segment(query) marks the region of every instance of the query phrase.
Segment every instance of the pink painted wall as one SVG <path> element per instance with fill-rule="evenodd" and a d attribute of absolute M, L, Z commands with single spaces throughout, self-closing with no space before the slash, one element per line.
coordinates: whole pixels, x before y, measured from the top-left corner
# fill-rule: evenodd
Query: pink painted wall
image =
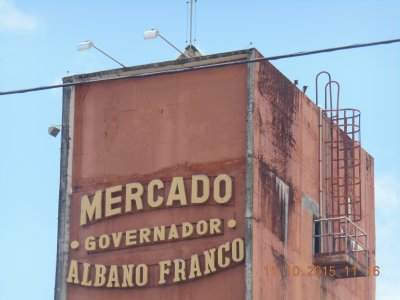
<path fill-rule="evenodd" d="M 102 234 L 125 230 L 213 218 L 225 219 L 224 235 L 219 236 L 151 245 L 120 250 L 88 254 L 82 246 L 76 250 L 70 249 L 69 258 L 93 264 L 115 265 L 144 263 L 150 266 L 157 265 L 159 261 L 178 258 L 189 259 L 192 255 L 220 245 L 236 238 L 244 238 L 244 196 L 246 121 L 246 85 L 247 69 L 245 65 L 220 69 L 212 69 L 201 71 L 140 79 L 130 79 L 77 86 L 75 92 L 75 110 L 70 240 L 76 240 L 82 243 L 90 235 L 98 236 Z M 110 186 L 132 182 L 146 183 L 155 178 L 168 181 L 175 176 L 182 176 L 186 179 L 186 192 L 190 195 L 189 178 L 195 174 L 205 174 L 211 178 L 223 173 L 231 175 L 234 181 L 233 200 L 226 206 L 218 206 L 210 201 L 205 205 L 150 210 L 120 216 L 83 227 L 79 225 L 80 209 L 80 197 Z M 184 283 L 159 286 L 154 282 L 143 288 L 98 288 L 67 284 L 67 295 L 70 300 L 148 299 L 244 299 L 244 263 L 226 270 Z M 226 221 L 234 217 L 238 223 L 235 229 L 226 228 Z"/>
<path fill-rule="evenodd" d="M 112 264 L 139 263 L 154 264 L 163 259 L 186 258 L 239 236 L 245 238 L 246 122 L 248 88 L 254 90 L 253 213 L 253 275 L 253 300 L 276 299 L 375 299 L 375 278 L 337 279 L 307 275 L 309 267 L 313 266 L 312 231 L 313 214 L 302 206 L 302 198 L 306 195 L 317 202 L 319 182 L 318 161 L 318 108 L 286 78 L 268 62 L 255 64 L 254 86 L 247 86 L 248 70 L 247 65 L 243 65 L 137 79 L 129 79 L 82 85 L 75 87 L 75 108 L 70 240 L 83 241 L 87 236 L 123 230 L 216 217 L 237 219 L 236 230 L 225 229 L 223 236 L 142 247 L 88 255 L 84 249 L 70 250 L 69 258 L 91 263 Z M 122 216 L 83 227 L 79 225 L 80 196 L 111 186 L 136 181 L 145 183 L 156 178 L 167 180 L 175 176 L 189 177 L 194 174 L 215 175 L 228 172 L 234 179 L 234 203 L 229 207 L 208 206 L 163 209 Z M 245 265 L 241 265 L 194 281 L 162 287 L 150 287 L 138 289 L 113 289 L 84 287 L 71 284 L 67 285 L 68 299 L 90 300 L 115 299 L 245 299 Z M 362 158 L 362 170 L 363 218 L 359 225 L 368 232 L 371 265 L 375 265 L 375 239 L 373 175 L 373 158 L 363 151 Z M 279 194 L 275 176 L 279 177 L 289 188 L 287 215 L 287 236 L 282 224 L 285 212 L 279 204 Z M 301 270 L 299 277 L 289 273 L 297 265 Z"/>

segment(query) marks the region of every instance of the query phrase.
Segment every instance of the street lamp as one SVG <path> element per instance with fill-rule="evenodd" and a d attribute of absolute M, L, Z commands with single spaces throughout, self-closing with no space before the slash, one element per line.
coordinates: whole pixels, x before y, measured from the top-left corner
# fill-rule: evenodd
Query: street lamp
<path fill-rule="evenodd" d="M 108 54 L 94 45 L 93 41 L 87 40 L 89 41 L 84 41 L 78 44 L 77 49 L 79 51 L 84 51 L 94 48 L 112 60 L 120 65 L 124 68 L 126 68 L 126 66 Z"/>
<path fill-rule="evenodd" d="M 159 30 L 155 29 L 150 29 L 152 30 L 145 31 L 144 34 L 144 38 L 145 40 L 150 39 L 154 39 L 158 37 L 159 37 L 162 39 L 171 46 L 185 57 L 188 58 L 190 58 L 191 57 L 184 53 L 180 50 L 174 45 L 170 42 L 164 37 L 160 34 Z"/>

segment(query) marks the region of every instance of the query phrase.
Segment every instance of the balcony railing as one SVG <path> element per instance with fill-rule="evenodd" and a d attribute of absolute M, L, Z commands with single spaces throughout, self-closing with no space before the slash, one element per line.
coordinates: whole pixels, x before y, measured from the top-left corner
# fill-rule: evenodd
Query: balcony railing
<path fill-rule="evenodd" d="M 338 269 L 338 278 L 349 277 L 349 269 L 351 267 L 353 276 L 350 277 L 365 276 L 369 265 L 368 238 L 368 234 L 346 216 L 341 217 L 325 218 L 314 220 L 314 231 L 313 236 L 314 248 L 314 264 L 322 266 L 333 265 Z"/>

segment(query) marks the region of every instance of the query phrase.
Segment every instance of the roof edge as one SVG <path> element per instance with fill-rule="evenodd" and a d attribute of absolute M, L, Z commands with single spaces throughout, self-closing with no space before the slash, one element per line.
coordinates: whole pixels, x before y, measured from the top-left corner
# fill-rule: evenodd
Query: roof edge
<path fill-rule="evenodd" d="M 247 58 L 251 51 L 255 50 L 258 52 L 255 48 L 249 48 L 247 49 L 213 54 L 190 58 L 166 61 L 153 63 L 122 68 L 113 69 L 89 73 L 80 74 L 64 77 L 62 82 L 67 83 L 82 82 L 93 79 L 101 78 L 105 79 L 108 77 L 123 76 L 163 70 L 172 70 L 184 67 L 190 67 L 215 63 L 220 62 L 232 61 Z"/>

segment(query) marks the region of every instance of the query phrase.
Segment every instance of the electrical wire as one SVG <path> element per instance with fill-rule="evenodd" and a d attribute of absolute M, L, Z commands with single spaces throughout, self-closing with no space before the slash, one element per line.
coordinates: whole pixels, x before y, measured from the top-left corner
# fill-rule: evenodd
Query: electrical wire
<path fill-rule="evenodd" d="M 172 70 L 158 71 L 139 74 L 112 77 L 110 78 L 98 79 L 52 85 L 17 90 L 13 90 L 4 92 L 0 92 L 0 96 L 15 94 L 25 93 L 44 90 L 74 86 L 85 84 L 93 83 L 123 79 L 142 78 L 152 76 L 173 74 L 191 71 L 202 70 L 211 68 L 222 67 L 244 64 L 254 63 L 284 59 L 330 52 L 346 50 L 358 48 L 382 45 L 400 42 L 400 39 L 389 40 L 360 44 L 356 44 L 332 48 L 321 49 L 319 50 L 305 51 L 268 57 L 259 58 L 234 61 L 190 67 L 179 68 Z M 187 62 L 193 62 L 189 58 Z M 200 56 L 199 60 L 201 60 Z"/>

